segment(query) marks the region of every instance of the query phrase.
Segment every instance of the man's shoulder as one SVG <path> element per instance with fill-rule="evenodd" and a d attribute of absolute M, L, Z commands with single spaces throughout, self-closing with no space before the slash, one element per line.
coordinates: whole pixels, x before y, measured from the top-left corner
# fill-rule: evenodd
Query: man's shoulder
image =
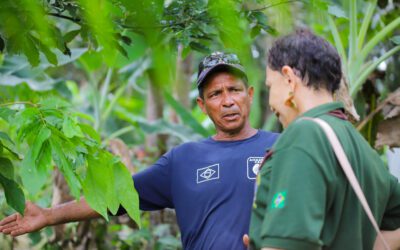
<path fill-rule="evenodd" d="M 207 139 L 202 139 L 198 141 L 191 141 L 182 143 L 176 146 L 171 149 L 171 152 L 179 152 L 196 149 L 201 148 L 202 148 L 206 147 L 207 143 L 209 140 L 209 138 L 205 138 Z"/>
<path fill-rule="evenodd" d="M 259 135 L 260 135 L 258 140 L 262 141 L 262 143 L 273 144 L 277 141 L 280 135 L 280 133 L 272 132 L 271 131 L 259 130 Z"/>

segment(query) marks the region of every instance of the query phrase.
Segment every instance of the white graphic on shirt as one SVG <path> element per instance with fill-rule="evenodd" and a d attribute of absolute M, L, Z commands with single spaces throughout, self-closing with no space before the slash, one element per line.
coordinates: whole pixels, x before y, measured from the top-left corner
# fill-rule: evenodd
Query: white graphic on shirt
<path fill-rule="evenodd" d="M 249 157 L 247 160 L 247 175 L 248 179 L 256 179 L 256 177 L 259 171 L 261 162 L 262 162 L 263 158 L 264 157 Z"/>
<path fill-rule="evenodd" d="M 215 164 L 210 166 L 198 169 L 197 170 L 197 183 L 200 183 L 212 180 L 219 179 L 219 164 Z"/>

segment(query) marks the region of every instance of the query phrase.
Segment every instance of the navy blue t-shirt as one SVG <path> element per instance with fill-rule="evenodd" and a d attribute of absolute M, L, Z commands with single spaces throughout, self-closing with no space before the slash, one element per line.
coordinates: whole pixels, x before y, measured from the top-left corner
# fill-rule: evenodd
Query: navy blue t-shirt
<path fill-rule="evenodd" d="M 152 166 L 137 174 L 133 175 L 134 185 L 139 194 L 141 210 L 154 210 L 166 208 L 175 208 L 177 219 L 181 232 L 182 242 L 184 249 L 245 249 L 241 237 L 248 232 L 256 178 L 256 168 L 263 158 L 267 149 L 271 147 L 279 134 L 262 131 L 258 131 L 255 135 L 247 139 L 236 141 L 215 141 L 211 137 L 197 142 L 191 142 L 183 144 L 174 148 L 164 155 Z"/>

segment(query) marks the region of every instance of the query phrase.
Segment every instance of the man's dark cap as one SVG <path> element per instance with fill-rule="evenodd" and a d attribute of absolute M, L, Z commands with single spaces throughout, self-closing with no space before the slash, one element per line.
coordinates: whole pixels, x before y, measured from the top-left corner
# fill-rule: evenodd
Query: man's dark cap
<path fill-rule="evenodd" d="M 238 74 L 242 76 L 247 80 L 247 76 L 243 67 L 240 62 L 238 58 L 235 54 L 220 52 L 215 52 L 210 55 L 206 57 L 199 63 L 199 67 L 197 81 L 197 88 L 200 88 L 202 84 L 206 82 L 208 76 L 215 72 L 219 71 L 224 72 L 233 72 Z"/>

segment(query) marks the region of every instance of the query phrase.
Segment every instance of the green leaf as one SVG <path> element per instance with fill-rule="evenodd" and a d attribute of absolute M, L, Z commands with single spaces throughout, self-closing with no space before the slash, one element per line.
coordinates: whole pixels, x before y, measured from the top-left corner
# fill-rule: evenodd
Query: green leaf
<path fill-rule="evenodd" d="M 11 155 L 10 154 L 11 158 L 13 158 L 15 160 L 20 160 L 20 158 L 18 154 L 11 149 L 5 145 L 3 143 L 2 147 L 3 145 L 3 148 L 7 150 Z"/>
<path fill-rule="evenodd" d="M 120 44 L 116 43 L 115 46 L 122 55 L 129 59 L 129 57 L 128 53 Z"/>
<path fill-rule="evenodd" d="M 0 118 L 4 119 L 5 121 L 9 122 L 10 117 L 13 117 L 15 115 L 16 111 L 5 107 L 0 107 Z"/>
<path fill-rule="evenodd" d="M 25 109 L 17 113 L 13 120 L 9 122 L 17 129 L 17 141 L 22 142 L 25 138 L 26 137 L 35 133 L 36 133 L 39 128 L 42 124 L 39 117 L 38 116 L 38 110 L 35 108 L 25 108 Z"/>
<path fill-rule="evenodd" d="M 400 45 L 400 36 L 398 35 L 399 36 L 395 36 L 390 39 L 391 41 L 397 45 Z"/>
<path fill-rule="evenodd" d="M 130 217 L 136 222 L 139 227 L 141 226 L 140 216 L 139 203 L 139 198 L 136 190 L 135 190 L 133 181 L 131 175 L 125 166 L 121 162 L 114 164 L 113 170 L 115 180 L 115 192 L 121 205 L 122 205 L 127 212 Z"/>
<path fill-rule="evenodd" d="M 70 189 L 72 195 L 77 199 L 81 196 L 80 195 L 81 184 L 79 180 L 73 170 L 71 164 L 66 157 L 63 150 L 63 143 L 56 137 L 51 137 L 49 140 L 52 151 L 52 155 L 53 159 L 57 166 L 59 168 L 66 180 Z"/>
<path fill-rule="evenodd" d="M 260 26 L 255 26 L 251 29 L 250 36 L 251 34 L 251 38 L 255 38 L 256 36 L 260 34 L 261 28 Z"/>
<path fill-rule="evenodd" d="M 101 142 L 101 138 L 99 134 L 97 133 L 93 127 L 83 123 L 79 123 L 79 125 L 82 131 L 86 134 L 91 138 L 95 140 L 96 142 L 100 144 Z"/>
<path fill-rule="evenodd" d="M 41 109 L 61 109 L 68 108 L 72 105 L 60 98 L 54 97 L 50 97 L 39 102 L 40 106 L 41 104 Z"/>
<path fill-rule="evenodd" d="M 267 25 L 268 20 L 266 15 L 263 12 L 259 11 L 252 11 L 251 16 L 252 16 L 256 19 L 258 23 L 265 25 Z"/>
<path fill-rule="evenodd" d="M 40 43 L 39 49 L 43 52 L 46 57 L 47 60 L 52 64 L 56 66 L 57 66 L 58 62 L 58 60 L 56 54 L 53 52 L 46 46 Z"/>
<path fill-rule="evenodd" d="M 209 53 L 210 49 L 206 46 L 197 42 L 192 42 L 194 41 L 190 42 L 189 46 L 194 50 L 204 53 Z"/>
<path fill-rule="evenodd" d="M 52 164 L 52 159 L 50 143 L 47 141 L 45 141 L 36 160 L 36 164 L 38 172 L 48 173 L 46 172 L 51 168 Z"/>
<path fill-rule="evenodd" d="M 38 157 L 43 144 L 51 135 L 51 131 L 47 128 L 48 127 L 42 126 L 32 146 L 31 145 L 32 153 L 32 160 L 36 162 L 37 157 Z"/>
<path fill-rule="evenodd" d="M 9 138 L 8 134 L 5 133 L 0 131 L 0 139 L 6 140 L 7 141 L 11 143 L 12 144 L 14 144 L 10 137 Z"/>
<path fill-rule="evenodd" d="M 18 112 L 17 112 L 12 122 L 13 125 L 16 125 L 17 128 L 20 128 L 36 120 L 37 117 L 36 116 L 38 113 L 36 109 L 34 108 L 26 108 L 22 110 Z"/>
<path fill-rule="evenodd" d="M 107 190 L 111 190 L 109 188 L 110 181 L 109 180 L 110 176 L 113 176 L 109 165 L 91 156 L 87 157 L 88 165 L 88 169 L 87 167 L 86 177 L 83 182 L 83 192 L 86 200 L 90 206 L 100 214 L 108 221 L 107 206 Z"/>
<path fill-rule="evenodd" d="M 76 122 L 77 121 L 72 120 L 70 116 L 68 116 L 64 118 L 63 127 L 62 129 L 64 133 L 67 138 L 71 138 L 75 136 L 79 137 L 83 137 L 83 133 L 82 133 L 81 129 Z"/>
<path fill-rule="evenodd" d="M 210 136 L 209 132 L 204 128 L 202 126 L 191 114 L 190 112 L 186 110 L 183 106 L 172 97 L 169 93 L 165 91 L 164 94 L 165 99 L 170 106 L 174 109 L 182 120 L 184 124 L 185 124 L 192 128 L 196 133 L 200 134 L 205 137 L 206 137 Z"/>
<path fill-rule="evenodd" d="M 0 36 L 0 52 L 3 53 L 5 47 L 5 43 L 4 39 Z"/>
<path fill-rule="evenodd" d="M 0 174 L 0 182 L 3 187 L 5 194 L 7 203 L 18 212 L 23 215 L 24 214 L 25 206 L 25 197 L 23 192 L 20 186 L 13 180 L 7 178 Z"/>
<path fill-rule="evenodd" d="M 47 178 L 46 172 L 41 172 L 36 168 L 35 161 L 32 156 L 32 151 L 35 149 L 31 148 L 25 156 L 22 162 L 21 161 L 20 175 L 24 186 L 31 194 L 35 194 L 37 193 L 42 189 L 46 182 Z"/>
<path fill-rule="evenodd" d="M 122 41 L 127 45 L 131 45 L 132 41 L 130 37 L 122 35 L 121 38 Z"/>
<path fill-rule="evenodd" d="M 48 45 L 43 44 L 40 40 L 33 36 L 31 36 L 31 38 L 42 52 L 43 52 L 49 62 L 54 65 L 57 65 L 58 62 L 56 54 L 52 52 Z"/>
<path fill-rule="evenodd" d="M 64 36 L 64 42 L 67 43 L 71 42 L 81 31 L 81 29 L 76 29 L 78 30 L 74 30 L 67 32 Z"/>
<path fill-rule="evenodd" d="M 344 18 L 348 19 L 347 15 L 346 14 L 343 9 L 342 10 L 339 6 L 335 5 L 330 5 L 328 8 L 328 13 L 338 18 Z"/>
<path fill-rule="evenodd" d="M 14 168 L 12 163 L 9 158 L 0 157 L 0 174 L 9 179 L 14 179 Z"/>
<path fill-rule="evenodd" d="M 24 44 L 23 42 L 23 51 L 25 55 L 26 56 L 27 56 L 29 63 L 34 67 L 38 65 L 39 63 L 39 52 L 37 47 L 33 40 L 31 39 L 30 35 L 24 38 L 25 42 Z"/>

